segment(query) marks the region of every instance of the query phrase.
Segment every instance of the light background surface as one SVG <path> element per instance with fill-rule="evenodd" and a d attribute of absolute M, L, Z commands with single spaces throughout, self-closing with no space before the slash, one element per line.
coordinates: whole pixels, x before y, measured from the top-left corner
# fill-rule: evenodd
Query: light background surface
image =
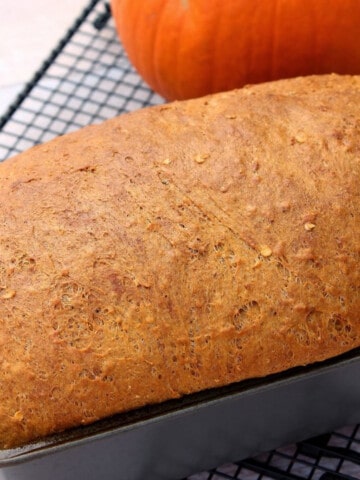
<path fill-rule="evenodd" d="M 51 0 L 0 0 L 0 15 L 1 19 L 0 40 L 0 116 L 4 113 L 9 105 L 13 102 L 25 83 L 29 80 L 61 38 L 88 3 L 88 0 L 63 0 L 59 1 Z"/>

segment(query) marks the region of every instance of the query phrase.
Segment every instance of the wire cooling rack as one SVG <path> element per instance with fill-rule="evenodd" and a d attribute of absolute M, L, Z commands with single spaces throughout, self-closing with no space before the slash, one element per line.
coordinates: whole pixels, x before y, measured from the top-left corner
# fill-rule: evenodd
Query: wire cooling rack
<path fill-rule="evenodd" d="M 163 99 L 149 89 L 131 67 L 117 40 L 108 3 L 98 0 L 92 0 L 83 13 L 25 88 L 16 101 L 0 120 L 0 160 L 3 160 L 36 144 L 45 142 L 55 136 L 69 132 L 91 123 L 97 123 L 123 112 L 130 111 L 141 107 L 162 103 Z"/>
<path fill-rule="evenodd" d="M 150 105 L 162 103 L 163 99 L 150 90 L 131 67 L 120 45 L 115 32 L 108 3 L 102 0 L 92 0 L 84 11 L 41 67 L 0 121 L 0 160 L 3 160 L 36 144 L 45 142 L 55 136 L 77 129 L 90 123 L 97 123 L 121 113 Z M 310 440 L 281 448 L 244 461 L 221 466 L 213 470 L 192 475 L 188 480 L 305 480 L 347 480 L 360 479 L 360 430 L 358 426 L 350 426 Z"/>
<path fill-rule="evenodd" d="M 250 459 L 222 466 L 208 472 L 204 472 L 190 476 L 187 480 L 306 480 L 349 480 L 360 479 L 360 432 L 359 427 L 345 427 L 332 433 L 316 437 L 294 445 L 286 446 Z"/>

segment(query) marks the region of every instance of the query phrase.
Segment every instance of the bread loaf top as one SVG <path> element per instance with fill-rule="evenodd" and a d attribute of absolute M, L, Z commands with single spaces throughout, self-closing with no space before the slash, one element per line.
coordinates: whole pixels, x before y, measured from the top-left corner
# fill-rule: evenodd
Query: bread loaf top
<path fill-rule="evenodd" d="M 261 376 L 331 357 L 360 345 L 360 225 L 360 77 L 329 75 L 279 81 L 189 101 L 149 108 L 89 127 L 34 148 L 0 164 L 0 447 L 6 448 L 119 412 L 248 378 Z"/>

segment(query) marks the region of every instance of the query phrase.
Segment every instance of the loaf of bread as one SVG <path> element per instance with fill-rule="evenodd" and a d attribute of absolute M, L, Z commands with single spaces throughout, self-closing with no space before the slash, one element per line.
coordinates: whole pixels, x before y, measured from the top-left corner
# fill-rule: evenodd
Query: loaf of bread
<path fill-rule="evenodd" d="M 0 165 L 0 446 L 7 448 L 120 412 L 249 378 L 258 377 L 332 357 L 360 345 L 360 77 L 330 75 L 285 80 L 183 102 L 162 105 L 127 114 L 37 146 Z"/>

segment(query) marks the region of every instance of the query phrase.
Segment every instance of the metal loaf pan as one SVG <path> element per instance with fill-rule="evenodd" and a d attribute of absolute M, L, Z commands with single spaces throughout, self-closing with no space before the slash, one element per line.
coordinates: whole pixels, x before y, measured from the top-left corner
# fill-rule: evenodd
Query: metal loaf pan
<path fill-rule="evenodd" d="M 78 428 L 19 449 L 0 451 L 0 478 L 10 480 L 82 480 L 103 480 L 176 479 L 281 446 L 334 430 L 342 426 L 360 423 L 360 348 L 342 356 L 304 368 L 297 368 L 261 379 L 242 382 L 223 388 L 211 390 L 113 417 L 89 426 Z"/>

